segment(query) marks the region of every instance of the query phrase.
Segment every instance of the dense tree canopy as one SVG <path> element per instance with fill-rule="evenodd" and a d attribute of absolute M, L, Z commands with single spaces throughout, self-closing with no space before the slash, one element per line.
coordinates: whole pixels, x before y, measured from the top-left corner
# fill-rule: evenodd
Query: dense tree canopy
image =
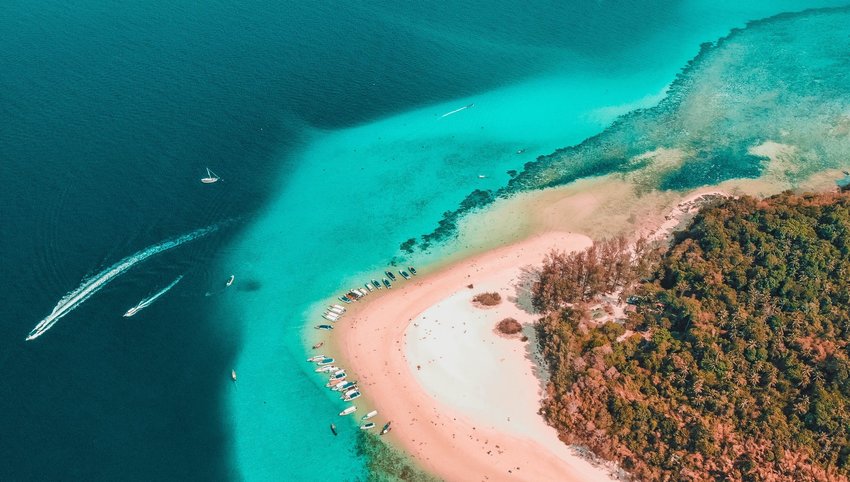
<path fill-rule="evenodd" d="M 662 258 L 652 279 L 638 287 L 638 306 L 624 326 L 614 322 L 598 326 L 585 321 L 568 307 L 543 305 L 552 308 L 539 323 L 541 346 L 553 372 L 543 413 L 568 442 L 587 445 L 601 457 L 619 462 L 641 480 L 731 480 L 754 481 L 785 480 L 846 480 L 850 470 L 850 263 L 850 194 L 795 195 L 788 193 L 764 200 L 746 198 L 728 200 L 702 210 Z M 624 338 L 627 328 L 636 332 Z"/>

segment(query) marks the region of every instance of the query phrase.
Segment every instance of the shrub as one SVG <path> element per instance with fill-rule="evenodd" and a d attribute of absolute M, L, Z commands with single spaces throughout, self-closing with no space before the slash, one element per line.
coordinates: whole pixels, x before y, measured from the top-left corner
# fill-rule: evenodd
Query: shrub
<path fill-rule="evenodd" d="M 521 332 L 522 328 L 521 324 L 517 320 L 513 318 L 505 318 L 498 323 L 497 328 L 500 332 L 506 334 L 510 335 L 515 334 Z"/>
<path fill-rule="evenodd" d="M 501 301 L 501 297 L 499 293 L 495 292 L 486 292 L 477 294 L 473 299 L 473 301 L 485 306 L 493 306 L 498 305 Z"/>

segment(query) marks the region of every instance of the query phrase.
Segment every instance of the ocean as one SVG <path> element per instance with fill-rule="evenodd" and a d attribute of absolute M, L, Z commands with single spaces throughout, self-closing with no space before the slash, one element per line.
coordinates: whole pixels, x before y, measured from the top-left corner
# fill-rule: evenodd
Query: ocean
<path fill-rule="evenodd" d="M 846 2 L 761 1 L 549 2 L 482 2 L 403 5 L 339 2 L 76 2 L 9 0 L 0 19 L 4 47 L 0 52 L 0 285 L 0 422 L 1 480 L 364 480 L 369 476 L 353 446 L 357 429 L 335 416 L 341 406 L 303 360 L 317 336 L 313 328 L 321 301 L 386 266 L 404 240 L 429 231 L 474 188 L 500 188 L 527 161 L 595 134 L 624 112 L 653 105 L 699 47 L 754 19 L 782 12 Z M 142 260 L 114 278 L 34 341 L 24 341 L 29 331 L 86 278 L 147 247 L 210 225 L 217 231 Z M 122 313 L 183 274 L 183 281 L 133 318 Z M 448 254 L 438 247 L 410 258 L 425 267 Z M 199 183 L 208 166 L 222 178 L 213 185 Z M 337 422 L 341 436 L 331 439 L 328 423 Z M 240 374 L 236 385 L 229 380 L 232 367 Z M 474 106 L 443 118 L 444 114 L 469 104 Z M 223 290 L 231 273 L 237 282 Z"/>

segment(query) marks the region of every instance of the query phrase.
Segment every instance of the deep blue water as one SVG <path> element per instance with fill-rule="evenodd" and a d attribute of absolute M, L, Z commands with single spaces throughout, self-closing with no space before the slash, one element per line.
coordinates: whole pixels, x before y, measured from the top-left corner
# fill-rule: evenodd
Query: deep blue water
<path fill-rule="evenodd" d="M 234 466 L 222 392 L 241 345 L 240 320 L 226 319 L 203 294 L 221 285 L 230 273 L 219 265 L 233 238 L 273 194 L 285 189 L 308 133 L 349 127 L 416 107 L 513 84 L 557 68 L 600 66 L 612 74 L 636 63 L 632 50 L 654 39 L 659 29 L 685 15 L 679 1 L 565 2 L 473 2 L 407 6 L 338 2 L 221 1 L 129 2 L 6 0 L 0 15 L 0 225 L 0 452 L 0 480 L 215 480 L 239 478 L 240 471 Z M 194 229 L 225 221 L 230 222 L 215 234 L 147 260 L 113 282 L 31 343 L 24 336 L 79 281 L 139 249 Z M 135 318 L 123 319 L 121 313 L 180 274 L 187 275 L 179 285 Z M 208 165 L 224 179 L 212 187 L 197 182 Z M 260 282 L 240 289 L 263 289 Z"/>

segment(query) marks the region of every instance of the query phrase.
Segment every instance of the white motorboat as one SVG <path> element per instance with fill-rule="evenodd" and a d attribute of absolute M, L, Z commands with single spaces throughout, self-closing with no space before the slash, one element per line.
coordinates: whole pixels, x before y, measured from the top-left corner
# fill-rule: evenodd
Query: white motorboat
<path fill-rule="evenodd" d="M 235 279 L 235 275 L 231 275 L 227 282 L 226 281 L 226 286 L 228 287 L 232 285 Z"/>
<path fill-rule="evenodd" d="M 369 422 L 360 426 L 360 429 L 363 430 L 369 430 L 375 427 L 375 425 L 373 422 Z"/>
<path fill-rule="evenodd" d="M 356 406 L 353 405 L 348 407 L 339 413 L 340 416 L 344 416 L 352 413 L 356 411 Z"/>
<path fill-rule="evenodd" d="M 378 414 L 378 410 L 374 410 L 367 413 L 367 414 L 362 417 L 362 420 L 367 420 L 374 417 Z"/>

